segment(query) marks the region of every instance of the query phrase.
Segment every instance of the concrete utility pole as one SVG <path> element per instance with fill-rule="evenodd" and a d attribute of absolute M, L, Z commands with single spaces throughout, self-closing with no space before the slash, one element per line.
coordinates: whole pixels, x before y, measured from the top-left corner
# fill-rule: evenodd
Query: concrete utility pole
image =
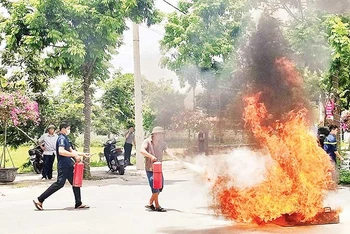
<path fill-rule="evenodd" d="M 141 145 L 144 139 L 143 123 L 142 112 L 142 104 L 141 81 L 141 77 L 140 60 L 139 37 L 139 25 L 133 22 L 133 45 L 134 67 L 134 81 L 135 103 L 135 130 L 136 152 L 136 168 L 139 170 L 144 169 L 144 159 L 140 152 Z"/>

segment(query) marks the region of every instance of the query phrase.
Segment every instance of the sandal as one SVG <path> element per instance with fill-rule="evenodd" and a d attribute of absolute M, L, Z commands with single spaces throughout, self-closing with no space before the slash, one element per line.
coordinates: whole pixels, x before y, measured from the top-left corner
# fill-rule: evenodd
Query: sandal
<path fill-rule="evenodd" d="M 81 206 L 80 204 L 77 208 L 76 206 L 75 209 L 89 209 L 90 207 L 91 206 L 81 204 Z"/>
<path fill-rule="evenodd" d="M 151 205 L 147 205 L 144 207 L 153 211 L 155 211 L 155 209 L 156 209 L 154 205 L 153 204 Z"/>
<path fill-rule="evenodd" d="M 157 207 L 159 208 L 155 208 L 155 211 L 160 212 L 167 212 L 166 209 L 165 209 L 161 207 Z"/>
<path fill-rule="evenodd" d="M 33 202 L 35 206 L 37 209 L 38 210 L 43 210 L 42 203 L 38 202 L 37 203 L 34 199 Z"/>

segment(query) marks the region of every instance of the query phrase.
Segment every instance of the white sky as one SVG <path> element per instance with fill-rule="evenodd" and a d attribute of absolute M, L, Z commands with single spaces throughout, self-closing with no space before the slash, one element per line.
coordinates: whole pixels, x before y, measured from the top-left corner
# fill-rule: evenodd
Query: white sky
<path fill-rule="evenodd" d="M 180 88 L 177 77 L 174 72 L 160 67 L 160 60 L 161 56 L 159 42 L 163 38 L 164 32 L 164 21 L 160 25 L 156 25 L 149 28 L 143 24 L 139 28 L 140 50 L 141 70 L 141 74 L 151 81 L 157 81 L 162 78 L 168 79 L 172 79 L 174 87 L 178 89 Z M 124 33 L 124 44 L 119 50 L 119 54 L 113 58 L 112 64 L 116 69 L 121 68 L 124 72 L 133 73 L 134 69 L 133 60 L 133 42 L 132 23 L 128 22 L 128 26 L 130 29 Z M 167 4 L 162 0 L 156 0 L 156 7 L 163 12 L 168 13 L 172 12 L 176 10 Z M 177 0 L 167 0 L 174 5 L 176 5 Z"/>

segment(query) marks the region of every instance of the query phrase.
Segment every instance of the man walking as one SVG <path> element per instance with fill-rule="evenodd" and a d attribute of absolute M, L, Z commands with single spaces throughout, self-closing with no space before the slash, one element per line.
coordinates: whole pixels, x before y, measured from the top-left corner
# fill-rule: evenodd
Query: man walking
<path fill-rule="evenodd" d="M 338 153 L 337 148 L 337 143 L 336 136 L 338 132 L 339 129 L 338 126 L 334 125 L 330 125 L 329 128 L 330 133 L 329 134 L 325 139 L 324 142 L 324 149 L 329 156 L 334 168 L 333 167 L 332 175 L 333 181 L 336 183 L 338 183 L 338 175 L 336 165 L 336 158 L 338 157 L 341 161 L 343 160 L 342 156 Z"/>
<path fill-rule="evenodd" d="M 56 144 L 58 137 L 58 136 L 55 132 L 55 126 L 53 125 L 49 125 L 47 129 L 48 132 L 44 134 L 40 137 L 38 141 L 40 146 L 44 152 L 43 153 L 43 158 L 44 164 L 42 172 L 42 179 L 47 179 L 51 180 L 52 179 L 53 165 L 55 159 L 56 149 Z"/>
<path fill-rule="evenodd" d="M 72 149 L 71 145 L 67 136 L 69 135 L 70 131 L 70 125 L 66 123 L 62 123 L 60 126 L 60 134 L 58 135 L 58 139 L 56 145 L 56 150 L 58 162 L 58 174 L 57 181 L 50 186 L 46 191 L 37 198 L 37 200 L 33 200 L 35 207 L 39 210 L 43 210 L 43 203 L 46 199 L 64 186 L 66 180 L 73 186 L 73 190 L 74 195 L 75 199 L 75 209 L 89 208 L 89 206 L 82 204 L 81 200 L 81 196 L 80 187 L 74 187 L 73 184 L 73 178 L 74 164 L 73 157 L 77 163 L 82 160 L 82 156 L 86 155 L 83 153 L 79 153 Z"/>
<path fill-rule="evenodd" d="M 154 211 L 163 212 L 167 211 L 159 205 L 159 199 L 158 201 L 159 193 L 163 191 L 164 183 L 164 176 L 163 179 L 163 185 L 161 189 L 153 189 L 153 163 L 157 161 L 160 162 L 162 161 L 164 152 L 169 153 L 171 152 L 166 152 L 167 148 L 166 144 L 164 140 L 164 129 L 160 127 L 156 127 L 152 129 L 151 137 L 145 140 L 144 141 L 141 147 L 140 153 L 145 157 L 145 168 L 149 184 L 151 188 L 152 195 L 146 208 L 150 209 Z"/>
<path fill-rule="evenodd" d="M 134 128 L 133 126 L 129 126 L 128 131 L 125 135 L 125 137 L 124 152 L 126 165 L 132 165 L 130 161 L 131 153 L 133 144 L 133 142 L 135 146 L 135 139 Z"/>

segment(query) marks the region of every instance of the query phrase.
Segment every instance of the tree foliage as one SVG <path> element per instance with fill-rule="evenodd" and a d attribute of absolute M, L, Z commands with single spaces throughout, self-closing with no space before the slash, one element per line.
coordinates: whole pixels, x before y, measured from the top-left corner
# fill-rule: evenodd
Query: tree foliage
<path fill-rule="evenodd" d="M 243 18 L 250 14 L 244 14 L 247 1 L 243 0 L 236 1 L 230 0 L 194 0 L 192 1 L 179 1 L 179 8 L 186 13 L 185 15 L 176 12 L 172 13 L 168 16 L 168 21 L 165 27 L 165 35 L 160 43 L 163 55 L 162 60 L 162 64 L 176 73 L 179 76 L 182 86 L 187 82 L 193 87 L 199 82 L 207 87 L 215 83 L 215 79 L 205 79 L 204 72 L 212 72 L 211 76 L 215 76 L 219 71 L 225 61 L 227 61 L 232 52 L 236 47 L 236 43 L 243 26 Z"/>
<path fill-rule="evenodd" d="M 1 30 L 5 36 L 7 53 L 4 59 L 8 57 L 10 61 L 14 61 L 29 69 L 25 72 L 30 78 L 32 74 L 37 74 L 47 71 L 46 67 L 54 74 L 64 73 L 71 77 L 80 79 L 82 89 L 84 93 L 84 151 L 89 153 L 90 147 L 91 117 L 92 105 L 92 95 L 93 91 L 91 87 L 96 81 L 108 78 L 109 61 L 116 48 L 121 45 L 123 32 L 127 29 L 125 21 L 129 18 L 139 23 L 145 21 L 149 25 L 158 21 L 160 16 L 159 12 L 154 9 L 154 0 L 137 1 L 133 0 L 123 0 L 119 1 L 111 0 L 20 0 L 15 2 L 9 1 L 2 1 L 3 5 L 9 12 L 9 18 L 2 19 Z M 45 84 L 48 80 L 41 80 L 39 84 Z"/>
<path fill-rule="evenodd" d="M 333 16 L 328 18 L 327 23 L 328 26 L 329 42 L 333 50 L 332 55 L 332 61 L 331 66 L 329 72 L 329 78 L 327 81 L 328 89 L 338 95 L 341 95 L 343 98 L 341 103 L 343 108 L 349 109 L 350 101 L 350 77 L 349 73 L 350 69 L 350 17 Z"/>
<path fill-rule="evenodd" d="M 153 126 L 158 125 L 166 127 L 170 127 L 172 116 L 180 112 L 184 109 L 184 96 L 180 94 L 171 87 L 170 81 L 161 80 L 157 83 L 149 81 L 144 78 L 142 81 L 143 103 L 143 124 L 146 131 L 150 131 Z M 113 125 L 117 126 L 117 122 L 125 127 L 134 124 L 135 114 L 134 91 L 133 82 L 134 78 L 132 74 L 126 74 L 116 73 L 110 81 L 107 82 L 104 87 L 104 93 L 101 99 L 102 107 L 105 112 L 109 113 L 109 116 L 113 119 L 110 123 Z"/>
<path fill-rule="evenodd" d="M 184 104 L 184 100 L 185 96 L 176 91 L 172 88 L 172 84 L 170 80 L 165 80 L 161 79 L 156 83 L 150 82 L 145 80 L 143 87 L 145 96 L 144 102 L 148 105 L 153 112 L 154 120 L 150 127 L 157 126 L 155 125 L 162 126 L 168 129 L 172 122 L 172 117 L 184 111 L 185 107 Z"/>

